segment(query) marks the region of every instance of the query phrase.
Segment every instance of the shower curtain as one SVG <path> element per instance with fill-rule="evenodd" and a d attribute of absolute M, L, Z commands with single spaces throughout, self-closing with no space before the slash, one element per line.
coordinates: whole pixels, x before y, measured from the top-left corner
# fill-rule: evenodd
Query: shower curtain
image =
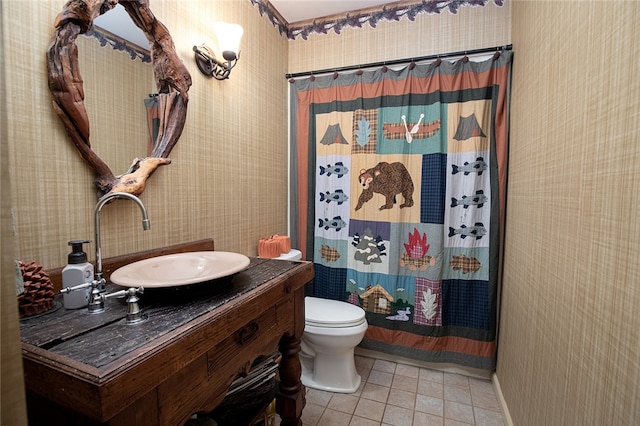
<path fill-rule="evenodd" d="M 488 370 L 495 368 L 500 252 L 504 216 L 508 126 L 508 99 L 512 53 L 504 50 L 479 63 L 466 57 L 453 62 L 439 60 L 423 65 L 412 64 L 395 71 L 387 67 L 369 71 L 291 80 L 291 128 L 293 173 L 292 196 L 295 205 L 292 235 L 316 268 L 312 295 L 354 303 L 365 310 L 369 328 L 360 347 L 422 361 L 457 364 Z"/>

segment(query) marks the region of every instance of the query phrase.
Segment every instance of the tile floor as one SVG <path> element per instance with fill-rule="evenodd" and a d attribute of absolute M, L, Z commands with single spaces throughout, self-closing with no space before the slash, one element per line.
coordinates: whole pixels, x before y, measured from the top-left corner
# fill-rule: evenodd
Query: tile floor
<path fill-rule="evenodd" d="M 306 405 L 303 412 L 302 419 L 304 426 L 359 426 L 380 425 L 407 426 L 416 425 L 425 426 L 438 425 L 443 426 L 466 425 L 504 425 L 503 415 L 490 381 L 372 358 L 356 356 L 356 367 L 362 378 L 362 384 L 356 392 L 351 394 L 332 393 L 308 388 L 306 395 Z"/>

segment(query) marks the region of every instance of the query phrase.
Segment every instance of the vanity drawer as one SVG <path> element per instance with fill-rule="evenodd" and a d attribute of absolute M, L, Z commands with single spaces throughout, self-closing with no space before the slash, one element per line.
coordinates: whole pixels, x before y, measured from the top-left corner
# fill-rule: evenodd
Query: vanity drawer
<path fill-rule="evenodd" d="M 278 348 L 277 344 L 282 334 L 278 326 L 277 307 L 272 306 L 257 317 L 249 320 L 242 326 L 236 330 L 228 337 L 207 352 L 207 374 L 210 377 L 221 370 L 229 371 L 229 364 L 236 364 L 239 359 L 251 359 L 261 354 L 267 354 Z M 238 365 L 238 369 L 250 368 L 250 362 L 246 362 Z"/>

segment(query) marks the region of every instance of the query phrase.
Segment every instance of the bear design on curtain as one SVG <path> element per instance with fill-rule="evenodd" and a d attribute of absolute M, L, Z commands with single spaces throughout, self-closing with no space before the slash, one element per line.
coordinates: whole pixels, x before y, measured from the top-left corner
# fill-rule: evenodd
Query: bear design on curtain
<path fill-rule="evenodd" d="M 298 245 L 315 265 L 314 296 L 346 301 L 364 308 L 369 326 L 361 347 L 422 361 L 457 364 L 489 370 L 495 369 L 497 302 L 504 209 L 508 131 L 508 93 L 512 52 L 506 51 L 481 62 L 465 59 L 410 66 L 398 71 L 386 69 L 336 76 L 326 76 L 295 80 L 291 86 L 292 152 L 297 184 L 291 190 L 297 206 L 294 221 Z"/>

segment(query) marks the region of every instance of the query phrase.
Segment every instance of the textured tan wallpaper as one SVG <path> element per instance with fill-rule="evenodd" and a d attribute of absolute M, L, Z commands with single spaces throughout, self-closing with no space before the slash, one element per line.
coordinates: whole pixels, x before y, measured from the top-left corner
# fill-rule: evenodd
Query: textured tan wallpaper
<path fill-rule="evenodd" d="M 372 29 L 367 23 L 361 28 L 345 27 L 339 35 L 332 31 L 325 35 L 313 33 L 305 40 L 300 37 L 290 42 L 289 73 L 293 73 L 393 60 L 443 53 L 463 51 L 510 44 L 510 14 L 511 2 L 505 2 L 504 7 L 498 7 L 491 1 L 484 7 L 461 7 L 456 15 L 444 11 L 438 15 L 419 14 L 413 22 L 405 17 L 395 22 L 381 21 Z"/>
<path fill-rule="evenodd" d="M 640 79 L 640 3 L 632 1 L 531 2 L 517 1 L 513 4 L 513 43 L 515 51 L 504 280 L 497 375 L 515 425 L 629 425 L 640 423 L 640 262 L 640 223 L 637 212 L 640 201 Z"/>
<path fill-rule="evenodd" d="M 0 247 L 0 281 L 2 285 L 0 294 L 0 424 L 21 426 L 27 424 L 22 365 L 18 311 L 15 294 L 15 270 L 13 266 L 13 249 L 11 244 L 4 243 L 12 241 L 10 192 L 9 179 L 9 167 L 7 120 L 6 86 L 4 79 L 0 79 L 0 96 L 3 100 L 0 104 L 0 186 L 0 196 L 2 200 L 0 206 L 0 236 L 2 243 Z M 6 6 L 3 1 L 0 5 L 0 40 L 2 40 L 2 32 L 5 27 Z M 0 58 L 0 75 L 6 75 L 7 62 Z"/>
<path fill-rule="evenodd" d="M 287 89 L 284 77 L 287 65 L 287 42 L 267 20 L 262 18 L 249 1 L 183 2 L 156 0 L 152 5 L 153 12 L 170 30 L 178 53 L 192 74 L 187 121 L 182 137 L 171 153 L 172 165 L 160 167 L 150 179 L 141 198 L 147 207 L 152 226 L 150 231 L 143 232 L 138 207 L 126 200 L 118 200 L 102 210 L 103 253 L 106 257 L 209 237 L 215 240 L 217 249 L 256 255 L 258 239 L 268 235 L 287 232 Z M 53 24 L 65 1 L 12 1 L 12 19 L 6 19 L 7 30 L 2 43 L 9 66 L 6 75 L 8 110 L 7 126 L 12 194 L 11 205 L 14 257 L 39 262 L 48 267 L 62 266 L 66 261 L 68 239 L 93 239 L 93 212 L 97 200 L 92 171 L 80 158 L 51 107 L 51 97 L 47 86 L 45 52 L 53 31 Z M 156 90 L 150 66 L 131 60 L 127 54 L 100 47 L 95 39 L 78 40 L 80 63 L 91 126 L 92 147 L 116 174 L 124 173 L 135 157 L 146 155 L 146 116 L 143 99 Z M 196 69 L 192 46 L 206 42 L 216 50 L 217 44 L 210 24 L 218 20 L 240 23 L 245 28 L 240 61 L 227 81 L 218 81 L 204 76 Z M 90 260 L 94 258 L 92 245 L 88 247 Z"/>

